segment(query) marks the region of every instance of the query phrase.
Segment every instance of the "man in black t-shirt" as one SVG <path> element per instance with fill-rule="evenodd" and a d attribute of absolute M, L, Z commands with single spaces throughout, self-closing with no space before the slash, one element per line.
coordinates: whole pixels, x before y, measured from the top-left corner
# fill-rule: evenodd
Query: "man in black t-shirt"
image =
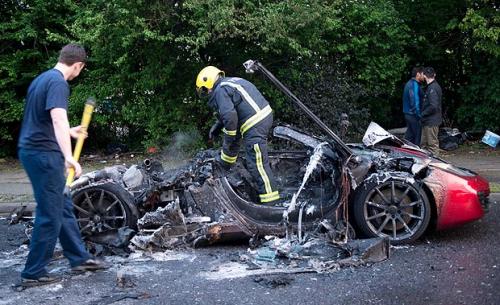
<path fill-rule="evenodd" d="M 68 99 L 70 92 L 67 80 L 71 80 L 78 76 L 85 64 L 86 58 L 86 53 L 82 46 L 70 44 L 62 48 L 58 61 L 55 67 L 41 74 L 33 80 L 28 89 L 22 126 L 18 144 L 18 154 L 24 168 L 28 175 L 32 185 L 37 206 L 32 237 L 30 243 L 30 251 L 24 269 L 21 274 L 21 286 L 26 287 L 48 284 L 60 280 L 60 278 L 49 274 L 46 268 L 52 257 L 57 239 L 59 238 L 64 253 L 74 271 L 91 271 L 105 268 L 104 264 L 100 261 L 93 259 L 85 249 L 73 211 L 71 198 L 63 194 L 65 183 L 65 169 L 74 168 L 76 176 L 80 175 L 82 170 L 80 165 L 72 156 L 71 137 L 77 138 L 80 131 L 80 126 L 70 128 L 67 117 Z"/>

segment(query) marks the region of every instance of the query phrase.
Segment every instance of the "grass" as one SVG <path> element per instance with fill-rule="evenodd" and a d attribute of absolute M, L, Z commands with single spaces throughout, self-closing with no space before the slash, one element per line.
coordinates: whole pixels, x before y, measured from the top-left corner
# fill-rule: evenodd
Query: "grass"
<path fill-rule="evenodd" d="M 0 172 L 15 171 L 22 169 L 20 162 L 16 159 L 9 157 L 5 158 L 0 158 Z"/>
<path fill-rule="evenodd" d="M 500 183 L 490 182 L 490 192 L 493 193 L 500 193 Z"/>
<path fill-rule="evenodd" d="M 493 148 L 485 144 L 480 141 L 466 141 L 463 145 L 459 145 L 458 149 L 457 149 L 448 153 L 455 154 L 468 154 L 472 152 L 479 154 L 491 156 L 500 156 L 500 151 L 499 147 L 495 148 Z"/>

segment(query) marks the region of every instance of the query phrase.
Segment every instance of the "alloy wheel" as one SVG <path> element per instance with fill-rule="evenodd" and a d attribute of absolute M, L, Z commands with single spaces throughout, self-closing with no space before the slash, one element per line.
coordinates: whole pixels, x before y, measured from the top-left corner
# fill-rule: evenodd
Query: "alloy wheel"
<path fill-rule="evenodd" d="M 393 241 L 398 241 L 410 239 L 416 234 L 422 231 L 422 226 L 426 225 L 426 215 L 430 212 L 422 196 L 414 186 L 406 182 L 391 180 L 376 186 L 369 192 L 365 199 L 363 209 L 364 219 L 368 227 L 373 234 L 382 237 L 388 237 Z"/>
<path fill-rule="evenodd" d="M 121 202 L 116 195 L 106 190 L 97 188 L 91 188 L 82 191 L 74 200 L 73 203 L 78 224 L 80 228 L 80 232 L 85 235 L 118 229 L 124 226 L 127 222 L 127 214 Z"/>

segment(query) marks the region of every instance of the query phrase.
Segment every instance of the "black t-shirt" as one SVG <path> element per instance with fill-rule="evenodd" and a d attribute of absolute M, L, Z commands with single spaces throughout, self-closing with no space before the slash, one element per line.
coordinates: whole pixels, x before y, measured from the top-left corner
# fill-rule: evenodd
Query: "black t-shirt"
<path fill-rule="evenodd" d="M 33 80 L 28 89 L 22 126 L 18 144 L 18 148 L 46 151 L 60 151 L 55 135 L 50 110 L 56 108 L 62 108 L 67 110 L 69 93 L 70 93 L 69 86 L 61 72 L 55 69 L 51 69 L 41 74 Z"/>

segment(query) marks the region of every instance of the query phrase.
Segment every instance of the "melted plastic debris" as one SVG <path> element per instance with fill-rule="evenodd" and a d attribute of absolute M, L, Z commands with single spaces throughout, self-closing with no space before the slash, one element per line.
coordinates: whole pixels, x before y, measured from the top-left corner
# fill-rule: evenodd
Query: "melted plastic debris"
<path fill-rule="evenodd" d="M 302 245 L 284 238 L 271 237 L 263 246 L 254 250 L 248 250 L 248 254 L 240 256 L 240 262 L 229 262 L 215 266 L 209 271 L 200 272 L 199 276 L 210 280 L 221 280 L 255 276 L 279 274 L 316 273 L 334 272 L 344 267 L 354 267 L 382 261 L 388 258 L 390 254 L 389 240 L 380 238 L 353 241 L 341 246 L 335 245 L 328 241 L 320 238 L 310 239 Z"/>
<path fill-rule="evenodd" d="M 145 229 L 156 228 L 160 226 L 167 225 L 185 225 L 184 215 L 181 211 L 178 198 L 173 202 L 162 208 L 161 207 L 154 211 L 146 213 L 142 218 L 138 220 L 137 224 L 139 229 Z"/>

